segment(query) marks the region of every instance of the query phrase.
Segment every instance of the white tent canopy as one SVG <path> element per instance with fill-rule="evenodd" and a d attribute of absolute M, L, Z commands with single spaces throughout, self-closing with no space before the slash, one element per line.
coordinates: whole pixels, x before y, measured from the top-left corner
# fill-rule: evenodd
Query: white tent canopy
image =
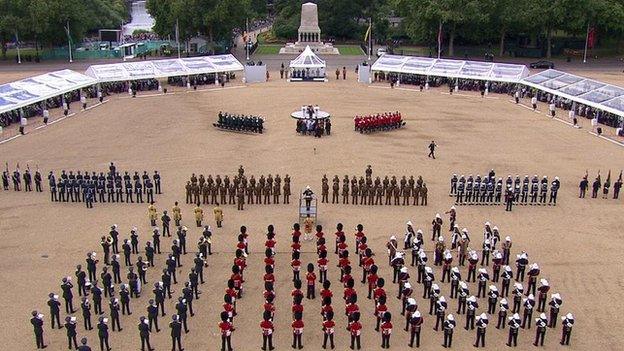
<path fill-rule="evenodd" d="M 550 69 L 526 78 L 521 82 L 525 85 L 586 105 L 611 113 L 624 117 L 624 88 L 563 72 Z"/>
<path fill-rule="evenodd" d="M 245 68 L 232 54 L 221 55 L 159 60 L 117 63 L 113 64 L 93 65 L 87 69 L 86 74 L 91 77 L 95 78 L 100 82 L 125 81 L 143 79 L 164 78 L 176 76 L 185 76 L 189 75 L 219 73 L 237 71 L 241 71 Z"/>
<path fill-rule="evenodd" d="M 320 59 L 311 49 L 309 46 L 306 46 L 305 50 L 296 58 L 290 62 L 290 68 L 300 69 L 311 68 L 325 68 L 326 64 L 324 60 Z"/>
<path fill-rule="evenodd" d="M 424 57 L 391 55 L 385 54 L 378 59 L 372 66 L 372 71 L 378 71 L 398 73 L 445 77 L 451 78 L 472 79 L 517 83 L 523 78 L 528 76 L 529 70 L 525 65 L 472 61 L 444 59 L 439 59 Z"/>
<path fill-rule="evenodd" d="M 0 85 L 0 113 L 2 113 L 17 109 L 43 101 L 66 93 L 72 91 L 97 84 L 97 80 L 93 78 L 71 70 L 65 70 L 57 71 L 29 78 L 10 83 Z"/>

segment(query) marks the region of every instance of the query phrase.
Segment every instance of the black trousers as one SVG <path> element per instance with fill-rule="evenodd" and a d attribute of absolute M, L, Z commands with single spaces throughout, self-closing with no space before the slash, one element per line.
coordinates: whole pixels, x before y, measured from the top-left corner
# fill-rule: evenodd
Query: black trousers
<path fill-rule="evenodd" d="M 485 347 L 485 329 L 479 328 L 477 328 L 477 330 L 476 341 L 474 345 L 475 347 L 479 347 L 479 343 L 481 343 L 481 347 Z"/>
<path fill-rule="evenodd" d="M 45 347 L 43 337 L 43 332 L 39 333 L 35 333 L 35 335 L 36 345 L 37 349 L 42 349 Z"/>
<path fill-rule="evenodd" d="M 382 342 L 381 347 L 384 348 L 390 348 L 390 338 L 391 334 L 383 334 L 382 332 Z"/>
<path fill-rule="evenodd" d="M 179 351 L 182 351 L 181 340 L 181 336 L 172 336 L 172 351 L 175 351 L 176 347 L 176 343 Z"/>
<path fill-rule="evenodd" d="M 452 331 L 446 331 L 445 329 L 444 336 L 444 340 L 443 345 L 444 347 L 448 347 L 450 348 L 452 344 L 452 338 L 453 334 Z"/>
<path fill-rule="evenodd" d="M 226 343 L 228 348 L 228 349 L 226 350 L 231 351 L 233 350 L 231 346 L 231 335 L 229 336 L 222 335 L 221 338 L 222 343 L 221 344 L 221 351 L 225 351 Z"/>
<path fill-rule="evenodd" d="M 420 345 L 420 330 L 416 330 L 412 329 L 411 331 L 409 347 L 413 347 L 414 341 L 416 341 L 416 347 L 418 348 Z"/>
<path fill-rule="evenodd" d="M 359 335 L 353 335 L 352 333 L 351 338 L 351 343 L 350 347 L 353 349 L 358 348 L 356 349 L 361 349 L 361 336 Z M 333 335 L 332 333 L 330 336 L 331 343 L 331 347 L 332 349 L 334 348 Z"/>
<path fill-rule="evenodd" d="M 512 341 L 514 347 L 518 346 L 518 329 L 509 328 L 509 335 L 507 338 L 507 346 L 511 346 Z"/>
<path fill-rule="evenodd" d="M 263 333 L 263 343 L 262 350 L 266 350 L 267 348 L 267 343 L 268 345 L 269 350 L 273 350 L 273 334 L 265 335 Z"/>
<path fill-rule="evenodd" d="M 74 348 L 76 349 L 78 348 L 76 339 L 76 335 L 72 335 L 74 336 L 67 336 L 68 338 L 68 349 L 71 349 L 72 341 L 74 344 Z"/>
<path fill-rule="evenodd" d="M 152 350 L 152 348 L 150 344 L 149 336 L 141 336 L 141 350 L 144 351 L 145 351 L 145 345 L 147 345 L 148 350 Z"/>
<path fill-rule="evenodd" d="M 303 348 L 302 341 L 302 334 L 297 334 L 293 333 L 293 339 L 292 348 Z"/>
<path fill-rule="evenodd" d="M 100 350 L 103 351 L 104 351 L 104 345 L 106 346 L 106 350 L 110 350 L 109 343 L 108 338 L 109 340 L 108 336 L 101 336 L 99 337 L 100 343 Z"/>

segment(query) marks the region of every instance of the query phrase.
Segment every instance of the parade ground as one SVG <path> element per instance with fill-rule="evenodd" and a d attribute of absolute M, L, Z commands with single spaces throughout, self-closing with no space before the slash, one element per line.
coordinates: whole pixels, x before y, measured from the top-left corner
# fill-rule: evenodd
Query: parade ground
<path fill-rule="evenodd" d="M 406 350 L 409 339 L 389 268 L 385 244 L 395 234 L 401 243 L 408 219 L 424 231 L 425 249 L 432 258 L 431 221 L 439 212 L 444 220 L 442 235 L 449 238 L 447 211 L 455 202 L 448 194 L 451 174 L 482 176 L 494 168 L 497 177 L 535 175 L 562 180 L 557 206 L 516 206 L 508 213 L 503 206 L 457 206 L 457 224 L 470 230 L 473 248 L 480 253 L 484 221 L 499 227 L 502 238 L 513 237 L 512 259 L 523 250 L 529 252 L 529 262 L 539 262 L 541 274 L 564 300 L 559 318 L 572 311 L 576 320 L 569 350 L 621 350 L 624 340 L 622 254 L 622 200 L 578 198 L 578 183 L 588 170 L 590 185 L 599 170 L 604 180 L 610 169 L 614 182 L 624 164 L 624 146 L 590 134 L 590 122 L 582 117 L 580 130 L 546 116 L 547 106 L 540 103 L 538 113 L 513 103 L 510 96 L 494 94 L 481 98 L 477 92 L 459 92 L 450 97 L 445 87 L 422 92 L 414 87 L 358 84 L 350 67 L 348 79 L 323 83 L 288 83 L 272 71 L 269 83 L 244 86 L 239 80 L 221 88 L 210 86 L 205 91 L 189 92 L 180 88 L 164 96 L 146 92 L 134 99 L 125 94 L 109 96 L 106 104 L 82 113 L 74 103 L 75 115 L 42 129 L 28 128 L 26 135 L 0 145 L 1 158 L 13 169 L 18 162 L 22 169 L 39 167 L 45 179 L 49 171 L 107 171 L 112 160 L 120 171 L 161 173 L 163 194 L 155 199 L 159 215 L 181 202 L 183 222 L 189 229 L 187 243 L 190 253 L 183 257 L 173 299 L 165 301 L 167 316 L 159 319 L 161 331 L 151 333 L 151 345 L 158 351 L 171 347 L 168 324 L 190 268 L 202 229 L 195 227 L 192 204 L 185 204 L 185 185 L 191 174 L 234 176 L 240 164 L 245 167 L 245 175 L 289 175 L 292 180 L 290 205 L 246 205 L 244 211 L 237 211 L 235 205 L 224 205 L 224 228 L 216 228 L 211 205 L 203 205 L 206 223 L 213 227 L 212 247 L 199 300 L 193 301 L 195 316 L 189 319 L 189 332 L 181 337 L 185 350 L 218 350 L 221 342 L 217 325 L 241 224 L 250 232 L 244 297 L 238 301 L 232 345 L 235 350 L 255 350 L 261 347 L 264 242 L 267 225 L 273 224 L 277 232 L 275 342 L 276 350 L 289 350 L 292 340 L 290 243 L 292 226 L 298 219 L 299 192 L 308 185 L 320 196 L 321 177 L 363 176 L 366 165 L 372 165 L 373 177 L 421 175 L 428 187 L 428 206 L 384 206 L 319 204 L 317 223 L 323 225 L 329 248 L 329 275 L 334 293 L 336 350 L 344 350 L 350 345 L 333 240 L 336 223 L 343 222 L 352 254 L 356 224 L 362 223 L 382 276 L 387 280 L 388 308 L 394 317 L 391 349 Z M 97 203 L 89 210 L 81 203 L 51 203 L 46 180 L 43 193 L 0 191 L 0 283 L 2 290 L 0 329 L 3 350 L 29 350 L 35 348 L 29 314 L 35 309 L 44 314 L 45 343 L 53 350 L 62 350 L 68 345 L 64 329 L 50 329 L 47 296 L 51 291 L 60 295 L 61 277 L 74 275 L 76 264 L 85 265 L 86 252 L 95 251 L 101 256 L 100 238 L 116 223 L 122 239 L 129 237 L 130 228 L 137 226 L 141 251 L 151 234 L 146 204 Z M 156 256 L 156 266 L 147 272 L 147 292 L 131 302 L 132 316 L 121 316 L 122 332 L 111 332 L 110 343 L 113 350 L 140 350 L 138 318 L 145 314 L 153 283 L 158 281 L 173 238 L 161 238 L 162 254 Z M 295 134 L 295 122 L 289 114 L 311 103 L 332 114 L 332 134 L 319 138 Z M 381 336 L 374 330 L 373 301 L 366 299 L 366 285 L 358 283 L 362 273 L 351 255 L 362 318 L 362 350 L 380 350 Z M 368 134 L 353 131 L 353 116 L 399 110 L 407 124 L 400 130 Z M 264 116 L 264 134 L 242 134 L 214 129 L 218 112 Z M 303 346 L 308 350 L 319 350 L 323 339 L 320 296 L 305 301 Z M 415 283 L 416 269 L 409 266 L 419 309 L 424 315 L 421 349 L 442 350 L 443 333 L 433 331 L 435 317 L 428 314 L 429 301 L 422 298 L 422 286 Z M 473 349 L 476 331 L 463 330 L 465 315 L 456 315 L 457 301 L 449 299 L 449 310 L 458 320 L 452 347 L 459 350 Z M 496 330 L 496 316 L 491 316 L 486 339 L 486 350 L 505 350 L 508 330 Z M 561 319 L 555 329 L 547 329 L 544 350 L 560 350 Z M 518 350 L 533 348 L 536 327 L 519 331 Z M 302 243 L 302 267 L 317 260 L 314 242 Z M 93 349 L 98 349 L 97 329 L 85 331 L 78 311 L 78 337 L 87 336 Z M 617 73 L 588 71 L 584 74 L 622 85 L 624 81 Z M 427 157 L 427 147 L 433 139 L 438 146 L 435 160 Z M 11 82 L 23 73 L 5 74 L 0 79 Z M 440 284 L 443 295 L 449 296 L 449 284 Z M 79 309 L 78 292 L 74 289 L 74 307 Z M 482 298 L 479 312 L 485 310 L 488 302 Z M 476 294 L 476 285 L 471 283 L 471 294 Z M 442 272 L 436 267 L 436 279 Z"/>

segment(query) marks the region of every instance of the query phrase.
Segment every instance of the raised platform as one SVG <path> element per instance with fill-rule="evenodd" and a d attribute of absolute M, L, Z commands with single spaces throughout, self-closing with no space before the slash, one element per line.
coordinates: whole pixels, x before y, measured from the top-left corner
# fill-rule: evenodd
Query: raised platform
<path fill-rule="evenodd" d="M 306 115 L 301 111 L 296 111 L 291 114 L 292 119 L 293 118 L 298 119 L 308 119 L 310 118 L 306 113 Z M 331 117 L 331 115 L 327 112 L 323 111 L 319 111 L 317 115 L 318 116 L 313 116 L 312 119 L 326 119 Z"/>
<path fill-rule="evenodd" d="M 316 54 L 333 55 L 340 55 L 340 51 L 331 44 L 322 43 L 306 42 L 298 43 L 287 43 L 284 47 L 280 49 L 279 54 L 297 55 L 301 53 L 305 50 L 306 46 L 310 46 L 311 50 Z"/>
<path fill-rule="evenodd" d="M 307 78 L 296 78 L 292 77 L 287 80 L 290 82 L 327 82 L 328 80 L 328 79 L 323 77 Z"/>

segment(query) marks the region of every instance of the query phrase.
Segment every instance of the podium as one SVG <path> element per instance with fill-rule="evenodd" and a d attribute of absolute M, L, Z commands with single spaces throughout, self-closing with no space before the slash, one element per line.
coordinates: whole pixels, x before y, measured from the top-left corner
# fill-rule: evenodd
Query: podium
<path fill-rule="evenodd" d="M 299 201 L 299 217 L 298 222 L 301 224 L 305 218 L 309 216 L 314 219 L 315 223 L 317 220 L 317 208 L 318 202 L 315 194 L 310 201 L 310 206 L 308 207 L 306 203 L 306 200 L 303 195 L 303 192 L 300 192 Z"/>

